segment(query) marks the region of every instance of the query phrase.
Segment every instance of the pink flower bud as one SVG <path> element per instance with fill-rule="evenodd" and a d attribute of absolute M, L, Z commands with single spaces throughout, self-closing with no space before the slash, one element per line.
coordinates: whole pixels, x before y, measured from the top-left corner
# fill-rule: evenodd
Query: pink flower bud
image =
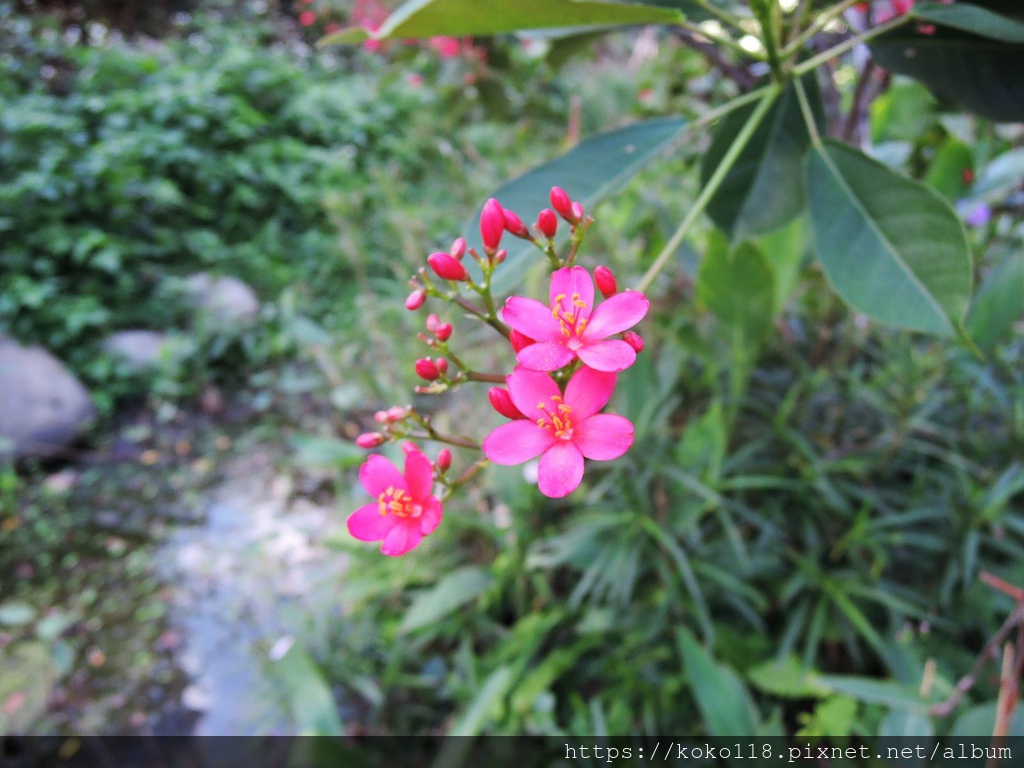
<path fill-rule="evenodd" d="M 617 282 L 611 270 L 604 266 L 598 266 L 594 271 L 594 280 L 600 292 L 605 298 L 609 298 L 617 293 Z"/>
<path fill-rule="evenodd" d="M 500 414 L 510 419 L 520 419 L 525 417 L 514 404 L 509 393 L 505 388 L 495 387 L 489 390 L 489 400 L 496 411 Z"/>
<path fill-rule="evenodd" d="M 550 192 L 550 202 L 557 213 L 564 219 L 570 222 L 574 221 L 573 216 L 572 203 L 567 193 L 559 187 L 553 187 Z"/>
<path fill-rule="evenodd" d="M 438 340 L 443 342 L 448 340 L 451 336 L 453 331 L 453 326 L 448 323 L 442 323 L 437 326 L 435 333 Z"/>
<path fill-rule="evenodd" d="M 484 205 L 481 215 L 480 228 L 485 250 L 492 251 L 497 249 L 505 228 L 504 210 L 496 199 L 490 197 Z"/>
<path fill-rule="evenodd" d="M 504 224 L 505 229 L 514 236 L 526 239 L 530 239 L 530 233 L 519 216 L 510 210 L 504 208 L 503 212 Z"/>
<path fill-rule="evenodd" d="M 383 410 L 380 410 L 374 413 L 374 420 L 379 423 L 384 423 L 388 420 L 388 416 L 387 412 Z"/>
<path fill-rule="evenodd" d="M 645 344 L 642 338 L 636 333 L 632 331 L 627 331 L 623 333 L 623 340 L 627 343 L 638 353 L 644 350 Z"/>
<path fill-rule="evenodd" d="M 450 253 L 454 259 L 461 261 L 465 254 L 467 249 L 467 245 L 466 240 L 460 237 L 455 240 L 451 246 Z"/>
<path fill-rule="evenodd" d="M 433 381 L 437 379 L 440 373 L 436 364 L 429 358 L 421 358 L 416 361 L 414 366 L 416 374 L 425 380 L 429 381 Z"/>
<path fill-rule="evenodd" d="M 435 314 L 429 314 L 426 323 L 426 329 L 432 333 L 435 333 L 437 328 L 439 324 L 439 317 Z"/>
<path fill-rule="evenodd" d="M 442 374 L 446 373 L 448 369 L 449 364 L 446 358 L 440 357 L 436 360 L 436 366 L 438 371 Z"/>
<path fill-rule="evenodd" d="M 421 289 L 412 292 L 406 299 L 405 306 L 409 311 L 414 311 L 422 307 L 425 302 L 427 296 L 426 291 Z"/>
<path fill-rule="evenodd" d="M 528 346 L 536 342 L 534 340 L 515 330 L 512 330 L 510 334 L 510 342 L 515 352 L 517 353 L 527 346 Z"/>
<path fill-rule="evenodd" d="M 402 449 L 405 454 L 417 453 L 421 452 L 417 445 L 411 441 L 404 441 L 401 446 Z"/>
<path fill-rule="evenodd" d="M 546 238 L 550 239 L 554 237 L 557 231 L 557 217 L 554 211 L 550 209 L 544 209 L 538 214 L 537 227 Z"/>
<path fill-rule="evenodd" d="M 452 460 L 452 454 L 450 450 L 445 448 L 439 452 L 436 463 L 437 467 L 441 472 L 445 472 L 450 468 Z"/>
<path fill-rule="evenodd" d="M 400 421 L 404 419 L 408 416 L 409 408 L 402 406 L 393 406 L 386 411 L 387 420 L 390 422 Z"/>
<path fill-rule="evenodd" d="M 507 250 L 501 248 L 494 256 L 494 264 L 497 265 L 502 263 L 506 260 L 507 254 Z"/>
<path fill-rule="evenodd" d="M 370 432 L 359 435 L 356 439 L 356 445 L 362 448 L 369 449 L 377 447 L 384 443 L 386 439 L 383 434 L 376 432 Z"/>
<path fill-rule="evenodd" d="M 574 222 L 580 222 L 584 219 L 585 213 L 584 208 L 581 203 L 574 201 L 571 205 L 571 209 Z"/>
<path fill-rule="evenodd" d="M 440 252 L 432 254 L 428 257 L 428 263 L 432 269 L 440 278 L 449 280 L 462 281 L 467 279 L 468 274 L 464 266 L 449 254 Z"/>

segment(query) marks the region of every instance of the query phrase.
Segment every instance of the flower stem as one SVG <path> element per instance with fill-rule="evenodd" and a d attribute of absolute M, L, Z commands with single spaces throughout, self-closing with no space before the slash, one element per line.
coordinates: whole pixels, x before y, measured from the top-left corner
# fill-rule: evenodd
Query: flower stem
<path fill-rule="evenodd" d="M 499 374 L 492 374 L 473 371 L 466 371 L 465 376 L 466 380 L 470 381 L 506 384 L 506 376 Z"/>
<path fill-rule="evenodd" d="M 645 291 L 651 284 L 679 247 L 689 228 L 704 209 L 730 170 L 780 92 L 781 87 L 777 82 L 751 93 L 758 93 L 760 100 L 696 200 L 677 229 L 643 277 L 637 287 L 638 291 Z"/>

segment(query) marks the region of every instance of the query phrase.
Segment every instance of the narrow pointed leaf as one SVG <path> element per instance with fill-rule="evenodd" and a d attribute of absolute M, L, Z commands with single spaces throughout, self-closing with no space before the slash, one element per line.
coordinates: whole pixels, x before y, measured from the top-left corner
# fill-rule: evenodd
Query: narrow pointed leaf
<path fill-rule="evenodd" d="M 952 335 L 964 317 L 971 294 L 971 257 L 962 224 L 949 204 L 934 191 L 891 170 L 844 144 L 829 140 L 809 153 L 806 168 L 815 251 L 832 285 L 840 296 L 857 310 L 881 322 L 927 333 Z"/>
<path fill-rule="evenodd" d="M 411 0 L 400 6 L 374 33 L 358 27 L 346 29 L 322 39 L 320 45 L 361 42 L 367 39 L 407 38 L 428 38 L 434 36 L 482 36 L 545 28 L 606 26 L 611 25 L 668 24 L 680 22 L 684 17 L 680 11 L 669 8 L 588 0 L 433 0 Z"/>
<path fill-rule="evenodd" d="M 749 692 L 737 674 L 729 667 L 719 663 L 707 652 L 687 630 L 679 629 L 677 641 L 686 674 L 702 716 L 705 728 L 709 736 L 743 736 L 757 733 L 757 712 Z"/>
<path fill-rule="evenodd" d="M 794 87 L 790 85 L 771 108 L 739 156 L 706 208 L 713 221 L 736 242 L 749 235 L 758 235 L 773 231 L 793 219 L 806 207 L 806 195 L 802 168 L 803 158 L 810 140 Z M 724 118 L 702 163 L 702 183 L 706 184 L 757 105 L 733 112 Z M 824 129 L 824 119 L 815 78 L 807 77 L 804 82 L 819 131 Z"/>
<path fill-rule="evenodd" d="M 529 227 L 541 209 L 550 207 L 549 194 L 552 186 L 562 187 L 589 212 L 603 199 L 621 188 L 685 129 L 687 122 L 681 118 L 659 118 L 636 123 L 590 137 L 568 152 L 504 184 L 491 194 L 505 207 L 517 213 Z M 506 262 L 495 272 L 493 284 L 497 293 L 510 288 L 523 277 L 528 267 L 537 260 L 543 261 L 543 255 L 533 246 L 506 234 L 502 244 L 509 252 Z M 469 244 L 482 252 L 479 223 L 482 204 L 467 223 L 463 235 Z M 568 224 L 559 221 L 559 235 L 563 240 L 568 234 Z"/>

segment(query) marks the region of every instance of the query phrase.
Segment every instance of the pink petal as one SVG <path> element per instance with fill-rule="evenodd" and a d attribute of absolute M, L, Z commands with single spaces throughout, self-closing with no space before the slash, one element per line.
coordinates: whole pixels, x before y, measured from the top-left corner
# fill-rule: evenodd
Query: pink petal
<path fill-rule="evenodd" d="M 551 377 L 546 373 L 530 370 L 524 367 L 516 367 L 511 375 L 506 377 L 507 387 L 513 403 L 530 422 L 543 415 L 538 409 L 538 404 L 543 402 L 546 408 L 552 406 L 551 397 L 561 396 L 561 390 Z"/>
<path fill-rule="evenodd" d="M 572 376 L 566 387 L 564 403 L 572 408 L 570 417 L 575 424 L 594 415 L 606 405 L 612 396 L 617 378 L 615 373 L 601 371 L 585 366 Z"/>
<path fill-rule="evenodd" d="M 390 460 L 379 454 L 375 454 L 370 456 L 362 466 L 359 473 L 361 483 L 371 496 L 378 497 L 390 487 L 403 490 L 408 490 L 406 480 Z"/>
<path fill-rule="evenodd" d="M 582 317 L 588 317 L 593 309 L 594 301 L 594 286 L 591 276 L 585 268 L 578 266 L 570 268 L 562 268 L 552 273 L 549 296 L 549 303 L 552 309 L 554 307 L 558 296 L 564 296 L 562 306 L 565 311 L 575 313 L 577 309 L 572 305 L 572 295 L 577 294 L 586 307 L 580 308 Z"/>
<path fill-rule="evenodd" d="M 394 526 L 384 539 L 381 550 L 383 554 L 390 556 L 402 556 L 414 548 L 422 541 L 423 535 L 418 524 L 418 520 L 403 520 Z"/>
<path fill-rule="evenodd" d="M 347 526 L 350 533 L 354 538 L 363 541 L 378 541 L 384 538 L 398 522 L 398 518 L 392 515 L 381 515 L 378 504 L 374 503 L 361 507 L 350 515 L 347 520 Z"/>
<path fill-rule="evenodd" d="M 537 341 L 555 341 L 563 338 L 560 326 L 553 316 L 550 307 L 546 306 L 537 300 L 523 297 L 512 296 L 507 301 L 501 313 L 504 321 L 512 328 Z"/>
<path fill-rule="evenodd" d="M 430 493 L 433 487 L 433 467 L 431 461 L 421 452 L 415 449 L 407 454 L 405 462 L 405 475 L 410 495 L 414 501 L 421 503 Z"/>
<path fill-rule="evenodd" d="M 556 342 L 541 342 L 523 348 L 517 355 L 517 362 L 524 367 L 532 370 L 548 372 L 557 370 L 567 365 L 575 358 L 575 354 L 564 345 Z"/>
<path fill-rule="evenodd" d="M 507 423 L 492 431 L 484 441 L 482 447 L 484 454 L 493 462 L 500 465 L 515 465 L 531 460 L 549 448 L 557 440 L 552 433 L 533 422 L 524 419 Z"/>
<path fill-rule="evenodd" d="M 442 504 L 435 496 L 429 496 L 424 503 L 424 510 L 420 518 L 420 530 L 423 535 L 428 535 L 434 531 L 442 520 Z"/>
<path fill-rule="evenodd" d="M 571 442 L 560 440 L 542 455 L 538 470 L 538 484 L 541 492 L 551 498 L 561 498 L 573 492 L 580 484 L 584 471 L 584 459 L 578 448 Z"/>
<path fill-rule="evenodd" d="M 620 340 L 607 340 L 585 345 L 577 351 L 579 358 L 585 365 L 604 372 L 619 372 L 631 366 L 636 361 L 636 352 L 627 342 Z"/>
<path fill-rule="evenodd" d="M 598 414 L 574 425 L 572 440 L 586 458 L 597 460 L 610 460 L 620 457 L 632 446 L 634 438 L 634 429 L 632 423 L 624 417 L 611 414 Z"/>
<path fill-rule="evenodd" d="M 597 341 L 630 328 L 640 321 L 647 314 L 650 304 L 641 291 L 624 291 L 602 302 L 591 315 L 582 337 L 584 341 Z"/>

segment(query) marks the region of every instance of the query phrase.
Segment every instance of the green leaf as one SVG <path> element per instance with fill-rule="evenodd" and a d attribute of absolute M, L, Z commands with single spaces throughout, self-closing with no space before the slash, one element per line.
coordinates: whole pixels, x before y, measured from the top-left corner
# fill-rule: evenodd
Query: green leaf
<path fill-rule="evenodd" d="M 872 102 L 870 109 L 870 120 L 872 141 L 876 145 L 889 141 L 917 142 L 935 119 L 936 101 L 928 89 L 919 83 L 911 81 L 896 82 Z M 907 147 L 908 153 L 912 151 L 912 147 Z"/>
<path fill-rule="evenodd" d="M 951 729 L 950 736 L 954 738 L 975 737 L 991 737 L 996 720 L 997 704 L 996 700 L 971 707 L 960 715 Z M 1015 710 L 1009 725 L 1008 736 L 1015 737 L 1024 736 L 1024 710 L 1019 705 Z"/>
<path fill-rule="evenodd" d="M 816 705 L 812 713 L 805 713 L 797 716 L 801 726 L 794 736 L 801 737 L 822 737 L 845 738 L 850 736 L 856 720 L 857 703 L 854 699 L 844 696 L 832 696 Z"/>
<path fill-rule="evenodd" d="M 1019 147 L 998 155 L 985 166 L 978 175 L 969 196 L 969 200 L 983 200 L 991 202 L 1000 202 L 1013 191 L 1021 187 L 1024 179 L 1024 147 Z"/>
<path fill-rule="evenodd" d="M 760 249 L 748 241 L 731 250 L 722 237 L 711 237 L 709 250 L 700 267 L 697 282 L 697 295 L 699 300 L 736 334 L 740 335 L 748 348 L 756 345 L 771 327 L 775 298 L 772 272 Z"/>
<path fill-rule="evenodd" d="M 677 641 L 683 663 L 707 732 L 710 736 L 748 736 L 758 732 L 756 710 L 749 693 L 736 673 L 730 668 L 715 661 L 687 629 L 680 629 L 677 635 Z"/>
<path fill-rule="evenodd" d="M 346 468 L 360 465 L 367 459 L 367 452 L 352 443 L 336 439 L 309 435 L 295 435 L 291 441 L 295 455 L 294 460 L 298 466 L 309 467 Z"/>
<path fill-rule="evenodd" d="M 684 470 L 693 473 L 706 482 L 717 482 L 727 449 L 727 433 L 724 410 L 721 401 L 716 399 L 704 414 L 689 422 L 676 448 L 676 457 L 678 465 Z"/>
<path fill-rule="evenodd" d="M 512 671 L 509 667 L 503 666 L 494 670 L 484 683 L 471 704 L 451 728 L 447 735 L 454 736 L 477 736 L 497 714 L 502 701 L 508 692 L 513 681 Z"/>
<path fill-rule="evenodd" d="M 273 669 L 286 690 L 294 721 L 302 735 L 323 736 L 344 736 L 344 729 L 333 697 L 323 674 L 308 653 L 294 644 L 274 665 Z"/>
<path fill-rule="evenodd" d="M 985 276 L 971 306 L 966 323 L 966 328 L 969 336 L 982 351 L 989 352 L 999 340 L 1010 332 L 1015 324 L 1024 314 L 1024 252 L 1017 252 L 1009 255 Z"/>
<path fill-rule="evenodd" d="M 808 246 L 808 221 L 806 216 L 800 216 L 784 226 L 762 236 L 755 240 L 762 254 L 770 266 L 773 277 L 774 296 L 772 314 L 774 316 L 780 313 L 798 285 L 802 269 L 809 251 Z"/>
<path fill-rule="evenodd" d="M 444 577 L 432 588 L 418 595 L 404 617 L 400 629 L 400 633 L 406 633 L 433 623 L 447 616 L 474 599 L 491 587 L 493 580 L 487 572 L 480 568 L 471 566 L 455 570 Z"/>
<path fill-rule="evenodd" d="M 925 2 L 912 8 L 912 15 L 922 21 L 957 29 L 984 37 L 1008 43 L 1024 44 L 1024 23 L 1007 17 L 985 8 L 961 1 L 951 5 L 934 2 Z"/>
<path fill-rule="evenodd" d="M 1024 78 L 1019 77 L 1024 68 L 1024 46 L 980 38 L 962 33 L 950 33 L 941 38 L 902 34 L 881 37 L 870 46 L 877 62 L 890 71 L 912 77 L 925 85 L 939 99 L 995 121 L 1012 122 L 1024 121 Z"/>
<path fill-rule="evenodd" d="M 852 697 L 860 701 L 871 704 L 881 704 L 896 709 L 924 713 L 927 709 L 928 705 L 914 688 L 897 682 L 857 676 L 822 675 L 818 679 L 819 683 L 834 692 Z"/>
<path fill-rule="evenodd" d="M 794 86 L 790 85 L 771 108 L 741 153 L 707 206 L 707 213 L 736 242 L 747 236 L 768 233 L 793 220 L 806 206 L 806 193 L 802 168 L 803 158 L 810 140 Z M 755 108 L 751 106 L 732 112 L 724 118 L 708 151 L 704 156 L 701 173 L 702 184 L 706 184 Z M 815 77 L 805 77 L 804 82 L 819 131 L 824 131 L 824 118 Z"/>
<path fill-rule="evenodd" d="M 552 186 L 563 187 L 574 200 L 579 200 L 589 212 L 602 200 L 620 189 L 685 129 L 687 122 L 681 118 L 658 118 L 636 123 L 588 138 L 567 153 L 504 184 L 492 194 L 506 208 L 519 214 L 528 227 L 540 210 L 550 206 L 549 196 Z M 543 257 L 534 246 L 506 236 L 507 259 L 495 273 L 492 286 L 499 293 L 509 289 L 524 277 L 532 256 L 543 261 Z M 482 244 L 479 232 L 480 205 L 466 226 L 463 235 L 469 244 L 482 253 Z M 568 236 L 568 225 L 560 223 L 560 235 Z"/>
<path fill-rule="evenodd" d="M 426 38 L 434 36 L 481 36 L 547 28 L 678 23 L 684 19 L 683 14 L 676 9 L 588 0 L 473 0 L 411 0 L 401 6 L 372 34 L 361 28 L 349 28 L 328 36 L 320 41 L 320 45 L 340 43 L 358 43 L 367 39 L 406 38 Z"/>
<path fill-rule="evenodd" d="M 914 330 L 951 336 L 962 320 L 969 301 L 971 289 L 971 257 L 962 224 L 949 204 L 932 190 L 893 171 L 842 143 L 828 141 L 809 153 L 806 170 L 816 253 L 833 287 L 853 308 L 882 322 Z"/>
<path fill-rule="evenodd" d="M 951 138 L 942 144 L 931 164 L 925 178 L 926 183 L 949 201 L 954 203 L 966 195 L 970 186 L 969 178 L 973 171 L 973 157 L 969 147 L 957 138 Z"/>
<path fill-rule="evenodd" d="M 789 655 L 782 659 L 771 659 L 748 670 L 747 674 L 752 684 L 765 693 L 786 698 L 817 698 L 829 695 L 830 690 L 821 684 L 816 673 L 803 667 L 799 659 L 793 655 Z"/>
<path fill-rule="evenodd" d="M 891 709 L 883 719 L 878 732 L 878 737 L 930 737 L 935 735 L 934 724 L 929 715 L 919 712 L 913 712 L 902 709 Z"/>

